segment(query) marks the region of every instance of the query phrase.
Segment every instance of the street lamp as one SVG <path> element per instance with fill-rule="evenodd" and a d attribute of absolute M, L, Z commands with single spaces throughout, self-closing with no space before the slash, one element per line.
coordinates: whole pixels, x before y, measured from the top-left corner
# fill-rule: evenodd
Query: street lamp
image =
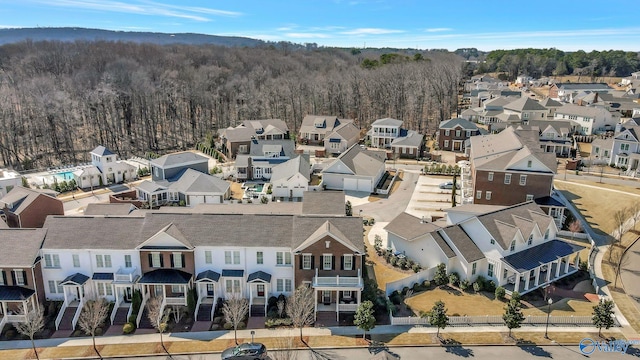
<path fill-rule="evenodd" d="M 251 343 L 254 343 L 254 339 L 255 331 L 253 330 L 252 329 L 250 333 L 251 335 Z"/>
<path fill-rule="evenodd" d="M 544 334 L 545 339 L 549 339 L 548 335 L 548 331 L 550 312 L 550 307 L 553 302 L 553 300 L 551 297 L 547 300 L 548 306 L 547 318 L 546 322 L 545 335 Z"/>

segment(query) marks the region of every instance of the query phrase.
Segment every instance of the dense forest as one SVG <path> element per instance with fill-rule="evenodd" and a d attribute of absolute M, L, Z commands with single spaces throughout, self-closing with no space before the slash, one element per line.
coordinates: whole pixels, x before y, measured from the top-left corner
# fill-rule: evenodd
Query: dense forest
<path fill-rule="evenodd" d="M 0 46 L 0 156 L 5 166 L 26 169 L 89 161 L 87 152 L 100 143 L 124 157 L 187 148 L 215 134 L 219 128 L 233 126 L 245 119 L 279 118 L 287 122 L 292 133 L 296 133 L 302 119 L 306 114 L 323 114 L 355 119 L 363 129 L 378 118 L 391 117 L 403 120 L 406 127 L 424 132 L 434 131 L 438 121 L 448 118 L 456 109 L 458 89 L 462 74 L 462 59 L 454 54 L 438 51 L 394 56 L 343 49 L 315 48 L 309 49 L 291 48 L 285 45 L 247 48 L 204 45 L 162 45 L 99 41 L 41 42 L 24 41 Z M 362 66 L 366 59 L 379 61 L 373 66 Z"/>
<path fill-rule="evenodd" d="M 550 49 L 532 49 L 498 50 L 489 52 L 486 56 L 486 62 L 481 62 L 477 68 L 476 73 L 497 72 L 505 72 L 509 80 L 514 80 L 518 75 L 523 74 L 538 78 L 544 76 L 580 75 L 594 77 L 606 76 L 623 77 L 640 70 L 640 52 L 627 52 L 618 50 L 600 51 L 592 51 L 588 53 L 584 51 L 566 52 L 552 48 Z M 468 48 L 460 55 L 471 54 Z M 480 56 L 476 51 L 474 56 Z"/>

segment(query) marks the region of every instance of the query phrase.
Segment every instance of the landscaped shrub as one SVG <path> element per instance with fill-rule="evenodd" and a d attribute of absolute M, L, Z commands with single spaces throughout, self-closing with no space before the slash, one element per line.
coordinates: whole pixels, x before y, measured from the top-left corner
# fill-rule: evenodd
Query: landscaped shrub
<path fill-rule="evenodd" d="M 394 255 L 392 255 L 389 260 L 389 262 L 392 266 L 396 266 L 398 261 L 397 257 Z"/>
<path fill-rule="evenodd" d="M 238 322 L 238 329 L 242 329 L 246 328 L 246 323 L 241 321 L 242 322 Z"/>
<path fill-rule="evenodd" d="M 278 299 L 274 296 L 270 296 L 268 300 L 268 308 L 276 307 L 277 305 L 277 303 Z"/>
<path fill-rule="evenodd" d="M 449 276 L 448 281 L 449 279 L 449 284 L 454 285 L 452 286 L 457 286 L 459 282 L 459 276 L 457 272 L 452 272 Z"/>
<path fill-rule="evenodd" d="M 389 298 L 391 302 L 395 305 L 400 305 L 401 302 L 402 304 L 402 297 L 400 294 L 396 293 L 394 294 L 392 294 Z"/>
<path fill-rule="evenodd" d="M 140 291 L 141 290 L 135 290 L 132 297 L 132 313 L 138 314 L 141 305 L 142 299 L 142 295 Z"/>
<path fill-rule="evenodd" d="M 476 278 L 476 283 L 477 281 L 480 285 L 480 289 L 481 291 L 485 289 L 486 287 L 486 283 L 487 281 L 485 277 L 481 275 Z"/>
<path fill-rule="evenodd" d="M 102 327 L 98 327 L 97 329 L 96 327 L 95 334 L 97 336 L 101 336 L 103 333 L 103 329 Z"/>
<path fill-rule="evenodd" d="M 579 270 L 586 271 L 588 270 L 588 262 L 580 260 L 579 261 Z"/>
<path fill-rule="evenodd" d="M 126 334 L 131 334 L 135 329 L 135 324 L 131 322 L 128 322 L 123 325 L 123 333 Z"/>
<path fill-rule="evenodd" d="M 470 285 L 470 281 L 467 279 L 465 279 L 461 281 L 459 286 L 462 291 L 465 291 L 469 289 Z"/>
<path fill-rule="evenodd" d="M 414 263 L 412 267 L 412 270 L 416 273 L 418 273 L 421 269 L 421 268 L 420 264 L 416 263 Z"/>
<path fill-rule="evenodd" d="M 436 271 L 434 275 L 434 281 L 437 286 L 444 285 L 448 282 L 448 278 L 446 272 L 446 265 L 442 263 L 437 266 L 437 267 Z"/>
<path fill-rule="evenodd" d="M 375 224 L 375 220 L 376 219 L 372 218 L 370 219 L 369 220 L 369 226 L 373 226 Z"/>
<path fill-rule="evenodd" d="M 188 313 L 189 315 L 193 315 L 195 313 L 195 309 L 197 301 L 197 293 L 195 288 L 188 290 L 187 297 L 187 307 Z"/>
<path fill-rule="evenodd" d="M 265 327 L 268 328 L 276 327 L 281 326 L 292 326 L 292 319 L 290 318 L 277 318 L 273 319 L 266 319 L 265 322 Z"/>
<path fill-rule="evenodd" d="M 506 291 L 502 286 L 498 286 L 495 290 L 495 297 L 500 300 L 504 300 L 505 299 Z"/>
<path fill-rule="evenodd" d="M 405 286 L 402 290 L 401 293 L 403 296 L 406 295 L 409 290 L 410 290 L 409 287 Z"/>
<path fill-rule="evenodd" d="M 215 318 L 214 316 L 213 323 L 216 324 L 221 324 L 223 320 L 223 317 L 221 316 L 216 316 Z"/>
<path fill-rule="evenodd" d="M 12 329 L 10 329 L 5 332 L 5 338 L 9 340 L 11 340 L 15 338 L 16 334 L 16 330 Z"/>
<path fill-rule="evenodd" d="M 485 283 L 484 288 L 484 290 L 490 292 L 494 292 L 496 288 L 496 283 L 492 280 L 490 281 Z"/>
<path fill-rule="evenodd" d="M 422 286 L 423 286 L 425 290 L 429 289 L 431 285 L 431 282 L 429 280 L 425 280 L 422 282 Z"/>
<path fill-rule="evenodd" d="M 137 320 L 137 313 L 135 314 L 133 313 L 129 316 L 128 321 L 130 323 L 131 323 L 135 324 Z"/>
<path fill-rule="evenodd" d="M 473 288 L 475 292 L 480 292 L 482 289 L 482 284 L 477 281 L 473 283 Z"/>
<path fill-rule="evenodd" d="M 225 330 L 229 330 L 233 329 L 233 325 L 231 323 L 227 322 L 225 324 L 224 322 L 223 329 Z"/>
<path fill-rule="evenodd" d="M 418 283 L 414 283 L 412 287 L 412 289 L 414 293 L 417 292 L 421 291 L 422 289 L 421 285 Z"/>
<path fill-rule="evenodd" d="M 397 266 L 403 269 L 405 269 L 407 264 L 407 259 L 403 257 L 397 260 Z"/>

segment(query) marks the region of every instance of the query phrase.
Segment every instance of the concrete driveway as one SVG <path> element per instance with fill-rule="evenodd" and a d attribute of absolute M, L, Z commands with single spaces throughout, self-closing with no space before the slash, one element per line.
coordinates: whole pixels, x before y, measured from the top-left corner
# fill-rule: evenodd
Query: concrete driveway
<path fill-rule="evenodd" d="M 395 218 L 396 216 L 405 211 L 410 200 L 418 180 L 421 176 L 416 172 L 404 171 L 403 178 L 396 190 L 391 193 L 388 198 L 362 204 L 357 206 L 353 206 L 354 210 L 353 211 L 354 216 L 359 215 L 359 210 L 362 210 L 362 215 L 372 217 L 378 222 L 388 222 Z"/>
<path fill-rule="evenodd" d="M 419 217 L 425 216 L 429 221 L 432 216 L 441 217 L 445 216 L 444 210 L 451 207 L 451 196 L 452 190 L 439 188 L 439 184 L 453 180 L 448 176 L 438 176 L 420 175 L 415 189 L 405 212 L 414 216 Z M 458 196 L 458 203 L 460 203 L 460 199 Z"/>

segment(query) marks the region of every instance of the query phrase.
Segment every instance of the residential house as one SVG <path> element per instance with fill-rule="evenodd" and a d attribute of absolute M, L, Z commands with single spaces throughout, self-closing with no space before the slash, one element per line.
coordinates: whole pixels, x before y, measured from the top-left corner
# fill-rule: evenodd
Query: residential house
<path fill-rule="evenodd" d="M 249 154 L 252 139 L 265 140 L 278 140 L 289 139 L 289 130 L 285 122 L 279 119 L 266 119 L 264 120 L 246 120 L 237 126 L 219 130 L 218 148 L 229 158 L 234 158 L 239 154 Z"/>
<path fill-rule="evenodd" d="M 372 129 L 370 130 L 369 134 L 371 141 L 371 146 L 378 148 L 390 148 L 393 141 L 397 138 L 401 136 L 401 129 L 403 122 L 399 120 L 388 118 L 378 119 L 371 124 Z"/>
<path fill-rule="evenodd" d="M 314 115 L 306 115 L 303 119 L 300 127 L 299 136 L 299 141 L 311 145 L 324 145 L 325 149 L 329 150 L 324 140 L 332 135 L 336 138 L 344 139 L 346 142 L 352 141 L 352 129 L 356 127 L 353 119 L 340 119 L 336 116 Z M 338 128 L 345 127 L 346 124 L 353 124 L 344 130 L 345 134 L 343 135 L 334 133 Z M 359 128 L 357 137 L 359 137 Z M 352 145 L 350 143 L 347 148 Z"/>
<path fill-rule="evenodd" d="M 118 159 L 118 155 L 112 152 L 103 146 L 98 146 L 90 152 L 91 158 L 91 166 L 87 166 L 74 171 L 73 176 L 79 188 L 91 188 L 111 184 L 120 183 L 137 178 L 137 169 L 133 166 L 124 161 Z"/>
<path fill-rule="evenodd" d="M 11 191 L 14 187 L 22 185 L 22 177 L 18 172 L 6 169 L 0 169 L 0 197 L 7 195 L 7 193 Z"/>
<path fill-rule="evenodd" d="M 539 120 L 532 120 L 534 121 L 529 121 L 527 125 L 523 125 L 515 126 L 516 130 L 529 130 L 538 131 L 541 149 L 545 152 L 549 153 L 553 153 L 558 157 L 569 157 L 573 146 L 572 133 L 573 135 L 575 125 L 572 121 L 550 120 L 541 121 Z"/>
<path fill-rule="evenodd" d="M 283 163 L 274 166 L 272 170 L 271 182 L 273 199 L 284 201 L 301 201 L 305 192 L 309 190 L 309 183 L 311 179 L 311 167 L 308 155 L 301 154 Z"/>
<path fill-rule="evenodd" d="M 555 154 L 544 152 L 541 148 L 538 131 L 515 130 L 512 126 L 497 134 L 475 136 L 470 138 L 469 169 L 463 169 L 463 196 L 468 203 L 472 200 L 473 204 L 511 205 L 543 197 L 550 196 L 557 167 Z M 464 177 L 469 177 L 469 181 L 465 181 Z"/>
<path fill-rule="evenodd" d="M 620 84 L 624 86 L 631 87 L 637 86 L 640 85 L 640 71 L 636 72 L 634 72 L 629 76 L 622 78 Z"/>
<path fill-rule="evenodd" d="M 388 234 L 388 246 L 396 252 L 403 252 L 421 264 L 422 268 L 433 269 L 440 263 L 445 263 L 448 272 L 457 272 L 462 280 L 475 281 L 480 275 L 505 288 L 508 293 L 518 292 L 523 294 L 545 286 L 578 270 L 579 252 L 583 248 L 556 238 L 557 227 L 553 219 L 542 211 L 539 206 L 532 202 L 527 202 L 488 210 L 475 204 L 458 206 L 447 210 L 446 223 L 441 225 L 427 223 L 422 220 L 403 213 L 390 222 L 385 228 Z"/>
<path fill-rule="evenodd" d="M 39 305 L 45 302 L 41 270 L 41 259 L 39 255 L 40 248 L 45 238 L 46 230 L 42 229 L 0 229 L 0 243 L 3 249 L 0 253 L 0 330 L 8 323 L 26 322 L 25 310 L 29 312 L 36 310 Z"/>
<path fill-rule="evenodd" d="M 557 109 L 554 118 L 556 120 L 572 120 L 580 126 L 576 129 L 581 135 L 592 135 L 614 130 L 614 128 L 618 121 L 618 118 L 613 116 L 612 113 L 601 107 L 581 106 L 571 104 L 567 104 Z"/>
<path fill-rule="evenodd" d="M 359 142 L 360 138 L 360 129 L 351 121 L 342 123 L 336 127 L 325 136 L 324 146 L 326 154 L 337 155 L 345 151 L 355 144 Z"/>
<path fill-rule="evenodd" d="M 0 199 L 0 207 L 4 212 L 6 222 L 9 227 L 16 228 L 40 228 L 44 225 L 45 220 L 48 215 L 64 215 L 64 209 L 63 204 L 56 196 L 56 192 L 49 190 L 43 190 L 26 188 L 21 186 L 16 186 L 8 194 Z"/>
<path fill-rule="evenodd" d="M 547 118 L 554 118 L 556 110 L 561 107 L 563 106 L 563 104 L 549 97 L 548 97 L 541 101 L 540 104 L 547 109 Z"/>
<path fill-rule="evenodd" d="M 607 93 L 613 89 L 606 84 L 602 83 L 557 83 L 552 85 L 549 89 L 549 97 L 557 101 L 569 101 L 571 97 L 581 91 L 602 92 Z"/>
<path fill-rule="evenodd" d="M 238 155 L 235 162 L 236 172 L 236 179 L 239 181 L 256 180 L 267 181 L 271 179 L 273 167 L 289 160 L 295 154 L 295 145 L 294 141 L 289 139 L 277 140 L 262 140 L 252 139 L 250 153 L 246 155 Z"/>
<path fill-rule="evenodd" d="M 183 169 L 169 180 L 150 181 L 146 180 L 136 186 L 138 199 L 154 207 L 173 203 L 191 207 L 203 203 L 222 203 L 231 197 L 230 183 L 218 177 L 207 174 L 190 168 Z"/>
<path fill-rule="evenodd" d="M 536 120 L 546 120 L 547 109 L 542 105 L 538 101 L 534 100 L 528 96 L 521 96 L 520 98 L 502 106 L 505 114 L 510 115 L 512 114 L 517 116 L 520 120 L 520 121 L 525 123 L 529 121 Z"/>
<path fill-rule="evenodd" d="M 371 193 L 375 192 L 376 187 L 385 171 L 385 153 L 378 151 L 364 150 L 359 145 L 354 145 L 349 149 L 337 158 L 331 161 L 322 171 L 323 183 L 327 189 L 336 190 L 344 190 L 363 191 Z"/>
<path fill-rule="evenodd" d="M 126 216 L 139 209 L 132 204 L 128 203 L 91 203 L 86 206 L 83 212 L 84 215 L 89 216 L 99 215 L 108 216 Z"/>
<path fill-rule="evenodd" d="M 190 151 L 184 151 L 165 155 L 150 161 L 151 181 L 170 180 L 168 181 L 174 180 L 187 169 L 192 169 L 207 174 L 209 171 L 208 163 L 209 159 L 208 158 Z"/>
<path fill-rule="evenodd" d="M 622 124 L 616 125 L 615 133 L 612 138 L 599 138 L 593 141 L 592 146 L 592 152 L 590 158 L 595 159 L 599 163 L 603 163 L 630 171 L 637 171 L 640 160 L 640 118 L 633 118 Z"/>
<path fill-rule="evenodd" d="M 392 153 L 396 155 L 401 158 L 409 158 L 416 159 L 422 156 L 424 145 L 424 136 L 416 131 L 410 130 L 401 129 L 400 136 L 394 140 L 391 144 Z"/>
<path fill-rule="evenodd" d="M 463 152 L 465 151 L 465 143 L 471 136 L 475 136 L 484 133 L 476 124 L 461 118 L 454 118 L 439 123 L 438 144 L 440 150 Z"/>

